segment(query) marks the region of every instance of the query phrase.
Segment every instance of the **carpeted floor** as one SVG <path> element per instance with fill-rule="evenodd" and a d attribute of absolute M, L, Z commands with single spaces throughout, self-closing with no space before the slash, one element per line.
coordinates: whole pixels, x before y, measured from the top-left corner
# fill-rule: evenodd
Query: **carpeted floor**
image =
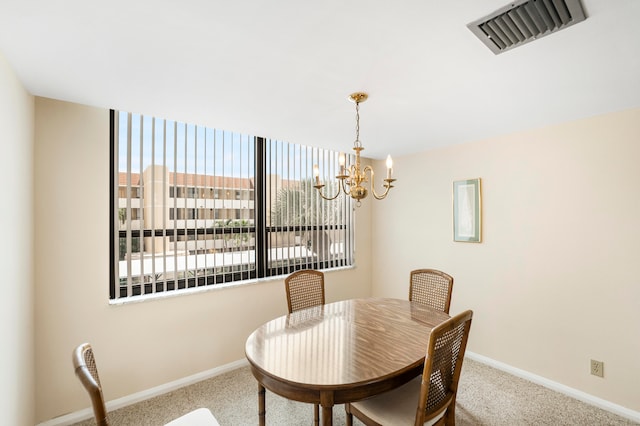
<path fill-rule="evenodd" d="M 461 426 L 477 425 L 498 426 L 545 425 L 606 426 L 639 424 L 623 418 L 469 359 L 465 359 L 459 387 L 456 416 L 456 425 Z M 258 410 L 257 383 L 247 366 L 134 405 L 111 412 L 110 417 L 113 426 L 132 426 L 161 425 L 195 408 L 206 407 L 212 411 L 222 426 L 258 425 Z M 313 425 L 313 405 L 286 400 L 267 391 L 266 401 L 267 425 Z M 334 407 L 334 425 L 345 425 L 344 407 L 339 405 Z M 90 420 L 78 423 L 74 426 L 88 426 L 96 423 Z M 354 420 L 355 425 L 362 424 Z"/>

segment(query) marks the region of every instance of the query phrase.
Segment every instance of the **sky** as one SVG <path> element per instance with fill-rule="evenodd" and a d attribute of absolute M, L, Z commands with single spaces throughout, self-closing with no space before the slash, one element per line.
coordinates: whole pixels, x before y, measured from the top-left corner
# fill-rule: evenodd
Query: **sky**
<path fill-rule="evenodd" d="M 255 137 L 227 131 L 119 111 L 117 117 L 118 156 L 119 172 L 126 172 L 129 168 L 132 173 L 138 173 L 153 164 L 164 165 L 171 171 L 194 174 L 219 175 L 247 178 L 253 178 L 255 155 L 253 141 Z M 338 153 L 324 149 L 309 147 L 272 140 L 267 144 L 268 173 L 279 175 L 286 179 L 313 179 L 313 165 L 318 164 L 322 172 L 320 178 L 323 182 L 338 174 Z M 127 156 L 127 142 L 129 135 L 131 139 L 131 151 Z"/>

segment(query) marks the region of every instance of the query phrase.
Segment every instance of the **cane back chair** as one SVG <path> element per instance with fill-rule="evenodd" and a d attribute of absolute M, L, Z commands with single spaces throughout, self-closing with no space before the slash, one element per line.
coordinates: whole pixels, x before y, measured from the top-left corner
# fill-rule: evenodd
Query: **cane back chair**
<path fill-rule="evenodd" d="M 296 311 L 307 308 L 325 304 L 324 273 L 316 270 L 300 270 L 291 274 L 285 278 L 285 286 L 288 308 L 290 314 Z M 314 424 L 319 425 L 319 406 L 314 403 Z"/>
<path fill-rule="evenodd" d="M 325 305 L 324 273 L 316 270 L 301 270 L 293 273 L 285 278 L 285 286 L 289 313 L 302 309 L 314 306 Z"/>
<path fill-rule="evenodd" d="M 433 269 L 418 269 L 410 272 L 410 277 L 409 300 L 418 302 L 442 311 L 448 314 L 450 307 L 453 284 L 454 280 L 453 277 L 441 271 Z"/>
<path fill-rule="evenodd" d="M 88 393 L 90 397 L 97 426 L 109 426 L 109 421 L 98 372 L 92 347 L 89 343 L 83 343 L 73 350 L 72 358 L 76 374 Z M 166 424 L 166 426 L 219 426 L 218 422 L 211 412 L 205 408 L 201 408 L 190 412 Z"/>
<path fill-rule="evenodd" d="M 399 426 L 406 425 L 455 425 L 455 408 L 458 385 L 473 313 L 470 309 L 435 327 L 429 336 L 423 374 L 404 385 L 398 388 L 366 400 L 345 404 L 347 426 L 352 426 L 354 415 L 367 426 L 377 425 Z"/>

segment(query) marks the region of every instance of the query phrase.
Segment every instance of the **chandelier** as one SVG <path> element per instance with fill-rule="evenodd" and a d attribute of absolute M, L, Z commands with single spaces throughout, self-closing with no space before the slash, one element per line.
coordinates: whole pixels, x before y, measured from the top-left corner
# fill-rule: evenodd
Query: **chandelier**
<path fill-rule="evenodd" d="M 368 96 L 367 93 L 357 92 L 350 95 L 348 98 L 356 104 L 356 137 L 353 148 L 355 152 L 355 163 L 346 168 L 345 165 L 345 153 L 339 153 L 339 174 L 335 176 L 338 181 L 338 190 L 336 194 L 332 196 L 327 196 L 322 193 L 322 190 L 325 185 L 320 183 L 319 170 L 317 163 L 313 168 L 315 179 L 315 183 L 314 187 L 318 190 L 319 195 L 326 200 L 334 200 L 343 192 L 357 201 L 357 206 L 360 206 L 361 200 L 367 197 L 368 191 L 362 184 L 369 182 L 370 189 L 375 199 L 380 200 L 384 199 L 388 194 L 390 189 L 394 187 L 392 184 L 396 179 L 391 178 L 392 172 L 392 160 L 389 154 L 386 161 L 387 174 L 383 184 L 384 190 L 383 194 L 378 194 L 375 189 L 374 182 L 374 171 L 372 167 L 368 165 L 361 169 L 360 152 L 365 149 L 359 139 L 360 127 L 359 104 L 367 100 Z M 367 178 L 367 172 L 370 176 L 370 182 Z"/>

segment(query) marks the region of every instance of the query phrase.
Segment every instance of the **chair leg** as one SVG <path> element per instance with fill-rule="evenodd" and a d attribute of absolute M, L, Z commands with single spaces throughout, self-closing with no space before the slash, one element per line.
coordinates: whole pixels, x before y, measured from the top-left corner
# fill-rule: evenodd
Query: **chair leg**
<path fill-rule="evenodd" d="M 318 404 L 314 404 L 314 424 L 315 426 L 319 426 L 319 406 Z"/>
<path fill-rule="evenodd" d="M 443 416 L 444 421 L 447 426 L 455 426 L 455 407 L 456 403 L 455 398 L 448 407 L 444 417 Z"/>
<path fill-rule="evenodd" d="M 352 426 L 353 424 L 353 415 L 350 410 L 350 404 L 348 403 L 345 404 L 346 418 L 346 426 Z"/>
<path fill-rule="evenodd" d="M 261 426 L 265 426 L 265 416 L 266 412 L 265 405 L 265 397 L 266 391 L 265 387 L 260 384 L 258 384 L 259 410 L 258 408 L 259 414 L 259 425 Z"/>

